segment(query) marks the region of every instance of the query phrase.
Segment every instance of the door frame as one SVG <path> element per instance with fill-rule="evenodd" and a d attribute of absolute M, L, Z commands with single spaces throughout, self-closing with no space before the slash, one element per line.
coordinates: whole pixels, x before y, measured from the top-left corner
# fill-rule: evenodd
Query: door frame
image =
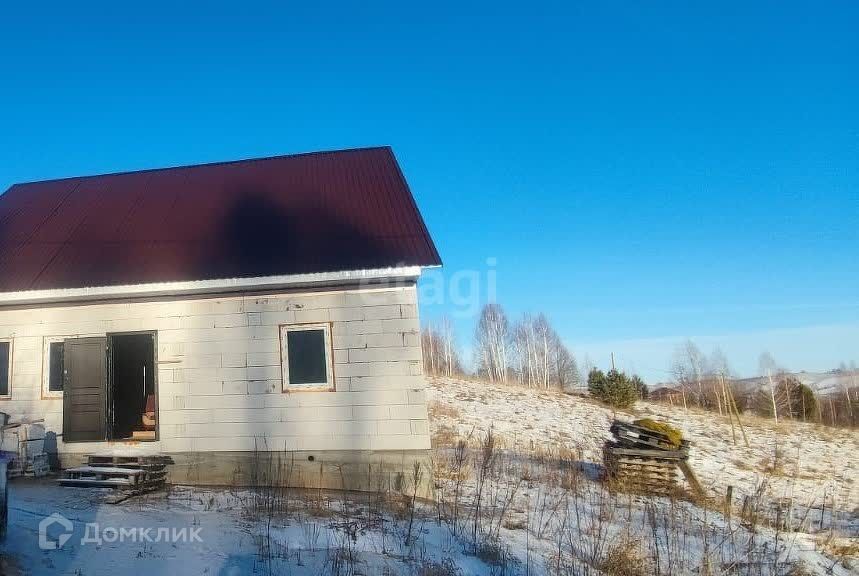
<path fill-rule="evenodd" d="M 94 338 L 105 339 L 105 373 L 102 379 L 104 390 L 104 425 L 105 429 L 104 438 L 95 440 L 65 440 L 66 420 L 65 391 L 63 399 L 63 443 L 129 443 L 152 442 L 160 441 L 160 397 L 158 371 L 158 330 L 142 330 L 140 331 L 127 331 L 106 333 L 102 336 L 88 336 L 77 338 L 67 338 L 63 341 Z M 113 430 L 113 394 L 114 382 L 112 336 L 142 335 L 147 334 L 152 336 L 153 352 L 153 377 L 155 400 L 156 426 L 154 439 L 112 438 Z M 68 373 L 63 377 L 68 379 Z"/>
<path fill-rule="evenodd" d="M 132 331 L 110 332 L 106 334 L 107 341 L 106 352 L 107 357 L 106 361 L 107 373 L 106 384 L 107 388 L 105 396 L 106 400 L 106 437 L 105 442 L 122 443 L 155 442 L 160 441 L 160 416 L 158 371 L 158 332 L 154 330 L 142 330 L 138 331 Z M 114 388 L 113 354 L 112 337 L 120 336 L 147 335 L 152 335 L 153 353 L 153 375 L 156 422 L 154 439 L 112 438 L 114 425 L 113 393 Z"/>

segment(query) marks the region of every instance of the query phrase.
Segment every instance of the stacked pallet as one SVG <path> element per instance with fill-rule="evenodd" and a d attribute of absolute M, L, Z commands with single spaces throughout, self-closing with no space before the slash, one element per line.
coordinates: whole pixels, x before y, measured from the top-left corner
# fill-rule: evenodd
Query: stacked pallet
<path fill-rule="evenodd" d="M 159 489 L 164 486 L 166 479 L 166 466 L 173 462 L 169 457 L 157 456 L 111 456 L 89 455 L 86 466 L 64 469 L 62 478 L 57 481 L 62 485 L 67 486 L 105 488 L 114 488 L 121 489 L 126 495 L 135 495 Z"/>
<path fill-rule="evenodd" d="M 667 495 L 673 493 L 678 489 L 677 478 L 677 469 L 681 469 L 691 489 L 697 493 L 702 493 L 700 485 L 688 465 L 689 443 L 683 440 L 679 447 L 666 434 L 631 423 L 614 421 L 610 429 L 614 437 L 614 441 L 607 441 L 604 447 L 604 462 L 608 475 L 616 484 L 632 491 L 660 495 Z"/>
<path fill-rule="evenodd" d="M 32 420 L 26 419 L 18 422 L 4 423 L 0 428 L 0 449 L 14 455 L 8 463 L 7 471 L 10 478 L 23 476 L 40 477 L 50 474 L 50 464 L 48 455 L 44 450 L 45 432 L 42 419 Z M 9 418 L 4 413 L 0 413 L 0 422 L 5 422 Z"/>

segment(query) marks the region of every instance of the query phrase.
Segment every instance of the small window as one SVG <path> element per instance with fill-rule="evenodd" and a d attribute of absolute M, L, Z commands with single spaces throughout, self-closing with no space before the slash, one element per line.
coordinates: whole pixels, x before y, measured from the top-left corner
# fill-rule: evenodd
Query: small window
<path fill-rule="evenodd" d="M 331 351 L 330 328 L 327 324 L 298 325 L 282 326 L 280 331 L 281 341 L 281 354 L 283 377 L 283 390 L 298 389 L 334 389 L 334 382 Z"/>
<path fill-rule="evenodd" d="M 11 342 L 7 340 L 0 341 L 0 397 L 9 397 L 11 394 L 10 390 L 11 376 Z"/>
<path fill-rule="evenodd" d="M 45 338 L 43 357 L 43 397 L 47 398 L 54 397 L 61 397 L 62 395 L 64 380 L 64 340 L 61 338 L 55 338 Z"/>

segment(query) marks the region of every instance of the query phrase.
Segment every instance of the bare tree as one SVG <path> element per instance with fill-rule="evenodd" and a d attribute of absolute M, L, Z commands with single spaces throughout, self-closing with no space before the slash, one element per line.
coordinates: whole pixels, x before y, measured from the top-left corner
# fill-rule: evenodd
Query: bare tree
<path fill-rule="evenodd" d="M 512 343 L 513 365 L 517 382 L 525 386 L 543 388 L 557 387 L 562 389 L 571 388 L 579 383 L 579 375 L 575 359 L 545 315 L 541 314 L 534 316 L 527 314 L 512 329 Z"/>
<path fill-rule="evenodd" d="M 486 377 L 493 382 L 506 381 L 507 377 L 510 346 L 510 332 L 508 319 L 502 307 L 494 302 L 484 306 L 479 319 L 475 334 L 475 364 L 478 373 Z"/>
<path fill-rule="evenodd" d="M 683 396 L 684 407 L 688 406 L 688 396 L 692 395 L 694 403 L 701 406 L 704 402 L 703 386 L 704 356 L 694 342 L 687 340 L 679 346 L 675 352 L 672 367 L 672 371 Z"/>
<path fill-rule="evenodd" d="M 576 360 L 571 351 L 566 347 L 561 339 L 557 337 L 553 341 L 551 351 L 551 358 L 554 365 L 554 375 L 557 386 L 564 390 L 573 390 L 581 384 L 581 379 Z"/>
<path fill-rule="evenodd" d="M 423 329 L 421 339 L 423 350 L 424 366 L 426 374 L 451 376 L 463 373 L 460 354 L 453 325 L 449 318 L 443 317 L 437 325 L 430 324 Z"/>
<path fill-rule="evenodd" d="M 778 421 L 778 410 L 776 396 L 776 388 L 774 378 L 775 375 L 779 370 L 775 361 L 771 354 L 766 351 L 759 356 L 759 367 L 760 373 L 766 377 L 768 382 L 771 400 L 773 417 L 777 423 Z"/>

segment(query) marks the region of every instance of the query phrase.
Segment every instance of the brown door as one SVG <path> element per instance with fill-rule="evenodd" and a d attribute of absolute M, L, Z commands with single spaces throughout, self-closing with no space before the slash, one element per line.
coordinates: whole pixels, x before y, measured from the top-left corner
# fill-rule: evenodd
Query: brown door
<path fill-rule="evenodd" d="M 63 397 L 63 438 L 64 442 L 89 441 L 102 441 L 106 439 L 107 370 L 107 338 L 83 338 L 66 340 L 64 346 L 64 359 L 65 375 Z"/>

